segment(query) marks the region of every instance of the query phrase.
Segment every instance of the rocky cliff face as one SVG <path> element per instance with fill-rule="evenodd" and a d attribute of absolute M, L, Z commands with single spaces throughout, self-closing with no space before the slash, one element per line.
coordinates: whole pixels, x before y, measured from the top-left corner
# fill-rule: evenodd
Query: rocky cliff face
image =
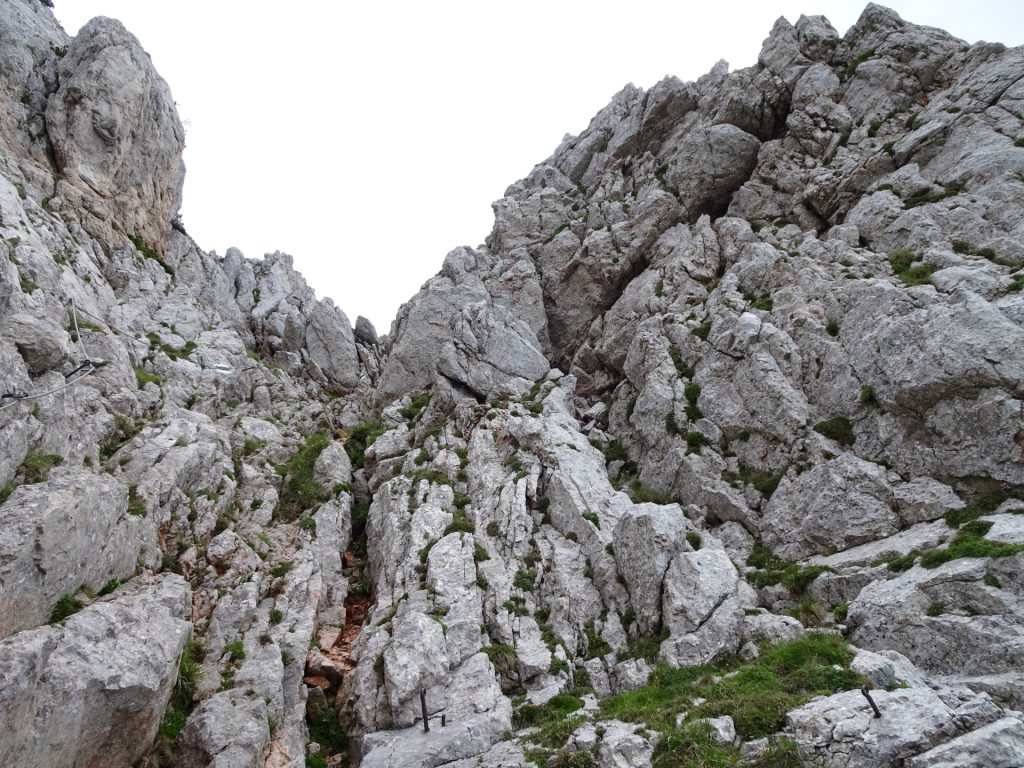
<path fill-rule="evenodd" d="M 731 73 L 723 62 L 694 84 L 668 78 L 647 92 L 630 86 L 495 204 L 495 226 L 483 249 L 458 248 L 398 316 L 387 339 L 315 296 L 282 253 L 259 260 L 202 252 L 177 220 L 183 134 L 167 88 L 136 41 L 118 22 L 98 18 L 69 40 L 41 2 L 13 0 L 0 9 L 0 225 L 6 257 L 0 260 L 0 660 L 0 765 L 290 766 L 359 763 L 365 766 L 621 766 L 715 764 L 867 766 L 1014 765 L 1024 763 L 1024 585 L 1024 292 L 1024 50 L 983 43 L 972 46 L 872 5 L 842 39 L 821 16 L 776 22 L 754 68 Z M 858 686 L 870 686 L 877 719 Z"/>

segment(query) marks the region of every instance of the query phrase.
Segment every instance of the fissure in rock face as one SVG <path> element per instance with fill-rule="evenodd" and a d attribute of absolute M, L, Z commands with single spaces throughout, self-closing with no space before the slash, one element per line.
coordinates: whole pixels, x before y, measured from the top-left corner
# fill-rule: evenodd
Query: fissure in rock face
<path fill-rule="evenodd" d="M 256 260 L 202 251 L 180 221 L 182 130 L 168 89 L 133 36 L 114 20 L 97 18 L 70 39 L 38 0 L 9 0 L 0 7 L 0 372 L 0 765 L 21 766 L 579 766 L 1011 766 L 1024 764 L 1024 410 L 1024 49 L 961 41 L 872 4 L 842 38 L 820 15 L 775 23 L 754 67 L 732 73 L 723 61 L 693 84 L 669 77 L 647 91 L 630 86 L 494 204 L 495 225 L 484 247 L 456 249 L 398 315 L 387 337 L 316 296 L 281 252 Z"/>

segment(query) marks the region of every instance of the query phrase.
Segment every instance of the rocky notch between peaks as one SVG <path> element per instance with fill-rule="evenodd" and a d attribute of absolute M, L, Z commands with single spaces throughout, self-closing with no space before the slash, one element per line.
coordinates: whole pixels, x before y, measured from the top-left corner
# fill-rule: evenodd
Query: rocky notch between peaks
<path fill-rule="evenodd" d="M 168 90 L 135 38 L 113 19 L 94 19 L 71 40 L 38 0 L 11 0 L 0 7 L 0 371 L 0 723 L 0 766 L 491 766 L 1014 766 L 1024 764 L 1024 412 L 1024 216 L 1024 50 L 963 42 L 871 4 L 843 38 L 821 16 L 777 21 L 753 68 L 732 72 L 724 62 L 693 84 L 669 78 L 646 91 L 630 86 L 494 204 L 495 224 L 485 246 L 458 248 L 399 313 L 387 338 L 317 298 L 283 253 L 256 260 L 201 251 L 179 220 L 183 134 Z"/>

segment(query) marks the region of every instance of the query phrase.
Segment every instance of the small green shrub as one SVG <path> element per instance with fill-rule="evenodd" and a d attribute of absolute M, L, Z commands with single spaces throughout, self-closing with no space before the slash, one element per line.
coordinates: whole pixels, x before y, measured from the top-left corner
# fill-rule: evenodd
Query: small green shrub
<path fill-rule="evenodd" d="M 888 258 L 893 273 L 905 286 L 910 287 L 917 285 L 931 284 L 931 274 L 935 271 L 935 267 L 920 263 L 924 257 L 907 249 L 903 249 L 891 253 Z"/>
<path fill-rule="evenodd" d="M 284 576 L 289 573 L 293 566 L 292 561 L 283 561 L 273 566 L 270 570 L 270 575 L 274 578 L 279 578 Z"/>
<path fill-rule="evenodd" d="M 698 431 L 688 431 L 685 436 L 685 440 L 688 448 L 687 453 L 699 453 L 701 448 L 711 444 L 710 438 Z"/>
<path fill-rule="evenodd" d="M 72 594 L 65 594 L 59 599 L 54 607 L 48 620 L 48 624 L 55 624 L 60 622 L 82 609 L 85 605 Z"/>
<path fill-rule="evenodd" d="M 167 380 L 164 376 L 146 371 L 143 367 L 139 367 L 135 369 L 135 373 L 138 386 L 141 390 L 147 383 L 152 383 L 158 386 L 162 385 Z"/>
<path fill-rule="evenodd" d="M 22 476 L 24 484 L 33 484 L 45 482 L 48 478 L 50 470 L 63 463 L 63 457 L 55 454 L 46 454 L 35 452 L 29 452 L 17 472 Z"/>
<path fill-rule="evenodd" d="M 642 503 L 669 504 L 673 501 L 668 495 L 649 488 L 641 484 L 639 480 L 635 480 L 628 486 L 628 494 L 634 503 Z"/>
<path fill-rule="evenodd" d="M 236 641 L 225 645 L 225 650 L 229 655 L 231 661 L 236 662 L 245 660 L 246 656 L 243 643 L 240 641 Z"/>
<path fill-rule="evenodd" d="M 445 529 L 443 535 L 448 535 L 455 532 L 466 533 L 475 533 L 475 525 L 473 521 L 460 510 L 457 509 L 453 516 L 452 520 Z"/>
<path fill-rule="evenodd" d="M 515 575 L 513 582 L 513 587 L 526 591 L 533 591 L 535 587 L 535 582 L 533 577 L 528 571 L 518 570 Z"/>
<path fill-rule="evenodd" d="M 682 378 L 691 378 L 694 374 L 694 369 L 683 360 L 681 351 L 677 347 L 673 346 L 669 348 L 669 354 L 678 373 Z M 632 408 L 627 415 L 631 415 Z M 635 395 L 633 401 L 635 407 Z"/>
<path fill-rule="evenodd" d="M 349 456 L 353 469 L 360 469 L 364 467 L 365 455 L 365 450 L 371 446 L 385 431 L 379 420 L 370 420 L 356 425 L 349 432 L 344 447 Z"/>
<path fill-rule="evenodd" d="M 316 461 L 320 454 L 330 443 L 330 436 L 322 431 L 311 434 L 282 467 L 284 480 L 280 500 L 274 517 L 286 521 L 295 521 L 304 511 L 314 510 L 329 498 L 329 492 L 314 479 Z"/>
<path fill-rule="evenodd" d="M 669 411 L 666 415 L 665 420 L 665 426 L 667 434 L 672 435 L 677 435 L 680 431 L 673 412 Z"/>
<path fill-rule="evenodd" d="M 147 517 L 148 511 L 143 500 L 138 497 L 137 492 L 137 486 L 130 486 L 128 494 L 128 500 L 127 513 L 134 516 Z"/>
<path fill-rule="evenodd" d="M 874 387 L 870 385 L 866 385 L 859 391 L 858 399 L 861 404 L 869 406 L 878 406 L 878 398 Z"/>
<path fill-rule="evenodd" d="M 814 430 L 824 436 L 837 442 L 844 447 L 848 447 L 854 444 L 856 438 L 853 432 L 852 426 L 849 420 L 844 417 L 841 416 L 820 422 L 814 426 Z"/>
<path fill-rule="evenodd" d="M 424 391 L 412 395 L 410 404 L 401 408 L 399 412 L 407 422 L 414 422 L 423 409 L 429 402 L 431 395 L 429 391 Z"/>

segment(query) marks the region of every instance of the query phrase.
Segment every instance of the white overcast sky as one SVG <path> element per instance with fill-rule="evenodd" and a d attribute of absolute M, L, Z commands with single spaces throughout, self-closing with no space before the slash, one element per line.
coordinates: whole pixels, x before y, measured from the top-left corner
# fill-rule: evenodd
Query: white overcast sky
<path fill-rule="evenodd" d="M 385 334 L 400 304 L 437 272 L 446 253 L 456 246 L 481 244 L 492 226 L 491 202 L 554 150 L 566 133 L 579 133 L 618 90 L 629 81 L 646 89 L 668 74 L 692 81 L 724 58 L 734 69 L 754 64 L 762 42 L 779 15 L 795 22 L 801 13 L 826 15 L 841 34 L 855 22 L 865 4 L 830 0 L 724 2 L 571 0 L 355 2 L 271 2 L 252 0 L 55 0 L 55 13 L 70 36 L 97 14 L 120 19 L 139 39 L 172 90 L 187 131 L 183 223 L 202 248 L 222 254 L 233 245 L 253 259 L 278 249 L 290 254 L 319 297 L 331 297 L 352 319 L 364 314 Z M 970 42 L 985 39 L 1016 45 L 1024 44 L 1024 2 L 1010 1 L 893 0 L 887 4 L 911 22 L 944 28 Z"/>

